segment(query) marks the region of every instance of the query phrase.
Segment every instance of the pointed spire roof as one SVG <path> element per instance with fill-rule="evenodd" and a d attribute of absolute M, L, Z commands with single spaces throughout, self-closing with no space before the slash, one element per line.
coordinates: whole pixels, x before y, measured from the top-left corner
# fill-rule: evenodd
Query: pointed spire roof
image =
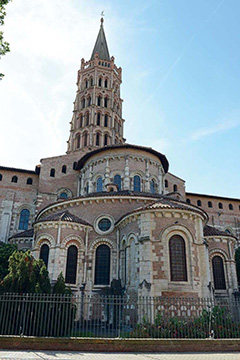
<path fill-rule="evenodd" d="M 103 60 L 110 61 L 110 57 L 108 49 L 107 43 L 103 26 L 103 18 L 101 18 L 101 23 L 100 28 L 96 42 L 92 53 L 91 60 L 95 59 L 94 58 L 94 56 L 97 52 L 99 55 L 99 59 Z"/>

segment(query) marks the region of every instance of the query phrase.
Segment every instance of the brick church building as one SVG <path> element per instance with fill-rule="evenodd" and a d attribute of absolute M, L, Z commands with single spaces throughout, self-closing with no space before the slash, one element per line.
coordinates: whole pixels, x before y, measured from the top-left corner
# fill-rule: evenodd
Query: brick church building
<path fill-rule="evenodd" d="M 81 60 L 81 65 L 77 77 L 77 90 L 67 151 L 65 155 L 42 159 L 34 171 L 0 166 L 0 241 L 16 243 L 19 249 L 25 250 L 30 248 L 36 258 L 41 258 L 47 266 L 52 284 L 62 271 L 66 281 L 77 294 L 83 287 L 89 293 L 98 292 L 112 284 L 114 279 L 118 281 L 127 293 L 148 296 L 170 296 L 205 297 L 216 296 L 229 297 L 238 288 L 234 255 L 240 235 L 240 199 L 235 199 L 203 194 L 189 193 L 185 191 L 185 181 L 168 172 L 169 164 L 165 155 L 151 148 L 127 143 L 124 137 L 124 120 L 122 116 L 121 84 L 122 80 L 122 69 L 116 66 L 114 56 L 110 57 L 103 26 L 103 18 L 91 57 L 89 61 Z"/>

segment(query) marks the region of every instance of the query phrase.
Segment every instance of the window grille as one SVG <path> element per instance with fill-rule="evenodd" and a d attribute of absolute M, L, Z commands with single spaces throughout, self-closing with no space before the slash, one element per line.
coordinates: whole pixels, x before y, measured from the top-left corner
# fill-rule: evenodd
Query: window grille
<path fill-rule="evenodd" d="M 225 276 L 224 271 L 224 267 L 222 258 L 219 256 L 214 256 L 212 260 L 213 274 L 214 282 L 214 286 L 216 290 L 222 290 L 226 289 Z"/>
<path fill-rule="evenodd" d="M 180 236 L 179 235 L 175 235 L 170 239 L 169 243 L 170 263 L 171 282 L 172 281 L 187 281 L 187 273 L 186 258 L 185 243 L 184 239 Z"/>
<path fill-rule="evenodd" d="M 78 250 L 76 246 L 72 245 L 68 248 L 67 257 L 66 274 L 65 278 L 65 282 L 70 284 L 74 284 L 76 283 L 77 265 Z"/>
<path fill-rule="evenodd" d="M 109 285 L 110 279 L 110 249 L 107 245 L 103 244 L 98 246 L 96 250 L 95 269 L 95 285 Z"/>
<path fill-rule="evenodd" d="M 19 225 L 18 229 L 21 230 L 27 230 L 28 228 L 29 219 L 30 215 L 30 211 L 27 209 L 23 209 L 20 214 Z"/>

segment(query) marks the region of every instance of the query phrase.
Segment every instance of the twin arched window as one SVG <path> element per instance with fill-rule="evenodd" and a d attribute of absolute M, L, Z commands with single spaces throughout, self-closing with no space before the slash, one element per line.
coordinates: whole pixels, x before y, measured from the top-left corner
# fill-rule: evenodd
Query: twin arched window
<path fill-rule="evenodd" d="M 40 252 L 40 259 L 42 259 L 45 264 L 46 268 L 48 268 L 49 252 L 49 246 L 47 244 L 43 244 L 41 247 Z"/>
<path fill-rule="evenodd" d="M 28 228 L 29 219 L 30 215 L 30 211 L 27 209 L 23 209 L 20 214 L 19 224 L 18 229 L 21 230 L 27 230 Z"/>
<path fill-rule="evenodd" d="M 110 250 L 109 246 L 108 246 L 104 244 L 98 246 L 96 250 L 95 265 L 95 285 L 109 285 L 110 279 Z"/>
<path fill-rule="evenodd" d="M 68 249 L 67 254 L 67 260 L 66 269 L 65 282 L 70 284 L 74 284 L 76 283 L 77 267 L 78 250 L 75 245 L 71 245 Z"/>
<path fill-rule="evenodd" d="M 102 98 L 101 96 L 98 96 L 97 101 L 97 105 L 100 106 L 101 106 Z"/>
<path fill-rule="evenodd" d="M 97 180 L 97 185 L 96 190 L 97 192 L 101 192 L 102 191 L 103 183 L 102 177 L 98 177 Z"/>
<path fill-rule="evenodd" d="M 179 235 L 176 235 L 172 236 L 169 242 L 170 265 L 170 273 L 171 281 L 187 281 L 187 276 L 186 255 L 185 243 L 184 239 Z"/>
<path fill-rule="evenodd" d="M 118 191 L 121 191 L 121 176 L 118 174 L 114 176 L 114 181 L 113 179 L 114 185 L 115 183 L 118 187 Z"/>
<path fill-rule="evenodd" d="M 100 126 L 101 114 L 99 113 L 97 113 L 97 125 Z"/>
<path fill-rule="evenodd" d="M 222 258 L 219 256 L 214 256 L 212 260 L 213 277 L 214 281 L 214 286 L 216 290 L 222 290 L 226 289 L 225 275 L 224 272 L 224 266 Z"/>
<path fill-rule="evenodd" d="M 137 192 L 140 192 L 141 190 L 141 179 L 139 175 L 135 175 L 133 179 L 133 190 Z"/>
<path fill-rule="evenodd" d="M 107 127 L 108 127 L 108 117 L 107 113 L 104 117 L 104 126 Z"/>

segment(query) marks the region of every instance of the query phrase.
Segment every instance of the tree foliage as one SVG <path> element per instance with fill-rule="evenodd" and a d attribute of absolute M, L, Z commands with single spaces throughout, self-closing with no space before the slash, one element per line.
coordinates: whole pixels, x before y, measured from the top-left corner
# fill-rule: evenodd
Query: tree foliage
<path fill-rule="evenodd" d="M 51 293 L 51 287 L 48 272 L 45 265 L 43 261 L 34 259 L 29 249 L 27 252 L 14 251 L 9 260 L 9 272 L 7 276 L 3 279 L 2 284 L 2 291 L 6 292 L 19 293 Z"/>
<path fill-rule="evenodd" d="M 0 31 L 0 57 L 4 55 L 8 52 L 10 51 L 9 44 L 8 42 L 4 41 L 3 33 L 4 32 Z M 5 6 L 12 0 L 0 0 L 0 26 L 4 25 L 4 19 L 6 15 Z M 0 75 L 0 81 L 4 75 L 1 72 Z"/>
<path fill-rule="evenodd" d="M 52 292 L 54 294 L 71 294 L 71 289 L 68 287 L 66 287 L 65 281 L 63 276 L 62 271 L 58 276 L 57 280 L 53 287 Z"/>
<path fill-rule="evenodd" d="M 0 281 L 2 281 L 4 277 L 8 274 L 8 268 L 9 264 L 8 262 L 9 258 L 12 254 L 17 248 L 16 245 L 0 242 Z"/>

